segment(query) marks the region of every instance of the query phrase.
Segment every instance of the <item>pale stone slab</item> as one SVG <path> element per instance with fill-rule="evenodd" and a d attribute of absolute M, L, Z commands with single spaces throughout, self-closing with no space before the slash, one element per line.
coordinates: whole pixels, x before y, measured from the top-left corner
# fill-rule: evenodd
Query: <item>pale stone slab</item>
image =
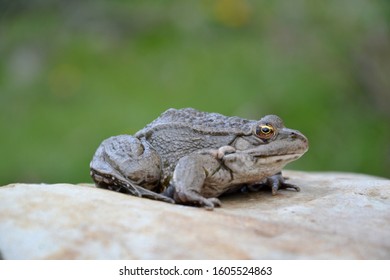
<path fill-rule="evenodd" d="M 0 188 L 0 255 L 5 259 L 390 259 L 390 180 L 358 174 L 336 173 L 313 173 L 290 171 L 283 173 L 291 178 L 290 182 L 301 186 L 302 192 L 281 191 L 274 197 L 269 192 L 243 193 L 222 197 L 223 207 L 213 211 L 143 199 L 95 188 L 90 185 L 53 184 L 13 184 Z"/>

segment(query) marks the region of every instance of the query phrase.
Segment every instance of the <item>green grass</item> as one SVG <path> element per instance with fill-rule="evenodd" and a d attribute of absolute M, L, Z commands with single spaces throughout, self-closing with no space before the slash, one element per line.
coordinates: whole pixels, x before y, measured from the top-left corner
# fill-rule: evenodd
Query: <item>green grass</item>
<path fill-rule="evenodd" d="M 0 53 L 0 122 L 1 138 L 0 185 L 15 182 L 89 182 L 88 166 L 95 149 L 104 138 L 123 133 L 133 134 L 169 107 L 194 107 L 202 110 L 257 119 L 268 113 L 278 114 L 284 119 L 287 126 L 301 130 L 310 139 L 310 150 L 304 157 L 288 167 L 305 170 L 331 170 L 360 172 L 389 177 L 390 156 L 389 105 L 387 95 L 380 95 L 365 85 L 367 81 L 378 81 L 374 72 L 362 79 L 359 59 L 364 58 L 376 65 L 382 61 L 382 57 L 374 54 L 378 48 L 384 58 L 389 56 L 390 50 L 385 46 L 390 42 L 381 40 L 366 50 L 378 31 L 378 25 L 389 32 L 385 14 L 381 14 L 381 7 L 363 1 L 346 14 L 337 10 L 338 2 L 323 3 L 321 9 L 307 3 L 295 10 L 276 2 L 237 1 L 250 8 L 248 13 L 244 7 L 223 11 L 229 1 L 170 1 L 166 6 L 152 1 L 103 1 L 68 4 L 57 8 L 41 6 L 0 15 Z M 388 67 L 382 67 L 378 74 L 388 76 Z M 345 10 L 353 5 L 353 1 L 344 1 Z"/>

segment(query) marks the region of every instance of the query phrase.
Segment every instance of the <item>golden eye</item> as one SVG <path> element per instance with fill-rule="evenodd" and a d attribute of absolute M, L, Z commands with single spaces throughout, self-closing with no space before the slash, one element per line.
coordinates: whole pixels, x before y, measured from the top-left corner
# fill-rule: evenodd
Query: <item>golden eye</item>
<path fill-rule="evenodd" d="M 274 129 L 271 125 L 267 124 L 263 125 L 259 125 L 256 129 L 256 134 L 259 138 L 264 139 L 270 139 L 274 134 Z"/>

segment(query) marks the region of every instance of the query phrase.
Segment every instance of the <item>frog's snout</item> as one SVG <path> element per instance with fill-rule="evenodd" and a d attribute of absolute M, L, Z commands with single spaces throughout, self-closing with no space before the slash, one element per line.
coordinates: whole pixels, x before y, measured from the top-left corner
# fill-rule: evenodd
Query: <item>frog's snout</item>
<path fill-rule="evenodd" d="M 309 142 L 306 136 L 301 133 L 300 131 L 296 130 L 291 130 L 289 137 L 294 141 L 299 140 L 302 147 L 305 151 L 307 151 L 309 147 Z"/>

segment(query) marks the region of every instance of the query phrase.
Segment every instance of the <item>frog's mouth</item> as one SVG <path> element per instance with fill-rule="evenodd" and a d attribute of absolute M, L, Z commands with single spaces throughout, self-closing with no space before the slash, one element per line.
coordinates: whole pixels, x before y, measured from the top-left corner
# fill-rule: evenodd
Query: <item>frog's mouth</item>
<path fill-rule="evenodd" d="M 246 151 L 250 155 L 255 158 L 258 164 L 271 165 L 280 165 L 282 166 L 290 162 L 297 160 L 307 152 L 308 148 L 307 142 L 303 141 L 296 142 L 284 143 L 277 143 L 273 142 L 266 145 L 261 145 Z"/>
<path fill-rule="evenodd" d="M 288 163 L 296 160 L 300 158 L 303 154 L 304 153 L 291 153 L 293 154 L 277 155 L 253 155 L 253 156 L 256 160 L 257 164 L 271 165 L 275 164 L 279 165 L 280 164 L 284 165 Z"/>
<path fill-rule="evenodd" d="M 297 137 L 292 140 L 286 139 L 282 139 L 278 141 L 269 142 L 269 143 L 257 146 L 247 150 L 245 152 L 255 158 L 262 159 L 268 159 L 279 162 L 285 160 L 283 159 L 290 160 L 288 161 L 297 159 L 301 156 L 308 151 L 308 140 L 303 136 L 301 137 Z"/>
<path fill-rule="evenodd" d="M 247 150 L 245 152 L 250 155 L 256 158 L 296 158 L 296 159 L 300 157 L 305 153 L 307 152 L 308 148 L 307 146 L 297 146 L 293 148 L 291 152 L 286 151 L 282 149 L 283 150 L 277 149 L 272 149 L 272 147 L 268 146 L 269 147 L 264 146 L 260 146 L 255 148 Z"/>

